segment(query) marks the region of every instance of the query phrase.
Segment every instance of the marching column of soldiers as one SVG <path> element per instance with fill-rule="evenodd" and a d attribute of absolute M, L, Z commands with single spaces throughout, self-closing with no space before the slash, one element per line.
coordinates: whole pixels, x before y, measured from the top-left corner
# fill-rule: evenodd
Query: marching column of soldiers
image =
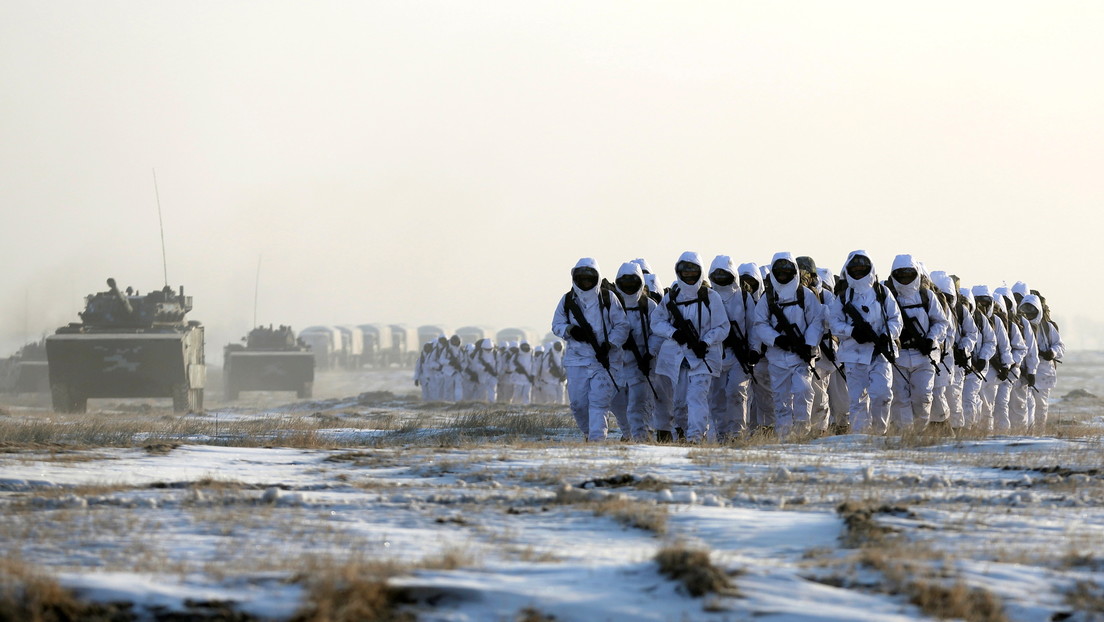
<path fill-rule="evenodd" d="M 1010 287 L 964 286 L 955 275 L 927 269 L 909 254 L 897 255 L 886 280 L 879 280 L 869 255 L 860 249 L 849 254 L 839 275 L 817 266 L 811 257 L 777 253 L 765 268 L 748 262 L 736 267 L 729 255 L 716 256 L 706 273 L 699 253 L 684 252 L 674 266 L 677 279 L 663 291 L 643 258 L 624 263 L 611 283 L 601 278 L 597 261 L 583 257 L 571 270 L 572 286 L 556 305 L 551 329 L 563 342 L 522 357 L 523 344 L 497 350 L 499 374 L 513 375 L 503 388 L 502 375 L 498 379 L 498 400 L 508 390 L 510 401 L 562 401 L 564 377 L 571 411 L 586 441 L 607 439 L 608 413 L 614 413 L 623 440 L 667 442 L 723 442 L 759 433 L 793 440 L 841 433 L 884 434 L 1039 433 L 1046 428 L 1049 398 L 1065 348 L 1044 297 L 1021 281 Z M 436 368 L 454 364 L 462 377 L 466 358 L 458 349 L 450 357 L 446 340 L 425 352 Z M 551 382 L 534 365 L 542 359 Z M 531 357 L 527 374 L 515 367 Z M 554 387 L 558 394 L 544 396 L 542 386 Z M 482 349 L 497 351 L 486 339 Z"/>
<path fill-rule="evenodd" d="M 425 343 L 415 366 L 414 381 L 421 390 L 421 398 L 426 401 L 476 401 L 519 404 L 565 404 L 565 386 L 567 374 L 563 364 L 564 343 L 557 341 L 532 347 L 527 341 L 495 343 L 491 338 L 463 345 L 458 334 Z"/>

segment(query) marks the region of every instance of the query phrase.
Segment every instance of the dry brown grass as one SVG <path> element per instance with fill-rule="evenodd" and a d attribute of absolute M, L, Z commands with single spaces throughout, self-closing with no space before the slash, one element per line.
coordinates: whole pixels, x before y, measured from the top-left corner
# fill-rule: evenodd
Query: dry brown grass
<path fill-rule="evenodd" d="M 657 552 L 655 559 L 662 574 L 680 583 L 691 596 L 700 597 L 709 594 L 715 594 L 725 596 L 738 596 L 738 592 L 731 583 L 727 574 L 712 563 L 708 551 L 689 548 L 679 542 L 664 547 Z"/>
<path fill-rule="evenodd" d="M 413 614 L 398 611 L 402 593 L 388 586 L 388 580 L 406 570 L 393 564 L 373 562 L 355 557 L 342 563 L 334 563 L 330 560 L 319 559 L 297 575 L 293 581 L 303 584 L 306 591 L 305 602 L 292 618 L 292 622 L 411 622 L 415 619 Z"/>
<path fill-rule="evenodd" d="M 112 604 L 86 603 L 76 598 L 71 591 L 64 588 L 53 578 L 16 558 L 5 557 L 0 560 L 0 622 L 56 622 L 75 620 L 98 622 L 114 622 L 134 619 L 127 606 Z"/>
<path fill-rule="evenodd" d="M 618 495 L 607 498 L 592 505 L 592 509 L 596 515 L 609 516 L 621 524 L 634 528 L 647 530 L 659 535 L 667 534 L 668 511 L 666 505 L 659 505 L 653 502 L 645 502 Z"/>
<path fill-rule="evenodd" d="M 1074 610 L 1087 613 L 1104 614 L 1104 585 L 1093 581 L 1078 581 L 1065 594 L 1065 602 Z"/>

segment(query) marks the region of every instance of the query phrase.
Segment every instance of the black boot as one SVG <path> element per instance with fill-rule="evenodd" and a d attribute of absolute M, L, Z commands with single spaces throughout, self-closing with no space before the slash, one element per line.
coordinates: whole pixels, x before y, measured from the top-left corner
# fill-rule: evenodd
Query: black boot
<path fill-rule="evenodd" d="M 673 439 L 672 438 L 672 432 L 665 430 L 656 430 L 656 443 L 671 443 Z"/>
<path fill-rule="evenodd" d="M 678 427 L 676 427 L 675 431 L 677 438 L 678 441 L 685 441 L 685 433 L 683 429 Z"/>

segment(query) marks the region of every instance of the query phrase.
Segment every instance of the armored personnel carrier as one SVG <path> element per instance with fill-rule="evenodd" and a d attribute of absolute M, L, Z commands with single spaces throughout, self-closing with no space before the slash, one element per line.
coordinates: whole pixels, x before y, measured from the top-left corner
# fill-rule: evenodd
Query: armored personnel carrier
<path fill-rule="evenodd" d="M 280 326 L 274 330 L 271 326 L 253 328 L 244 340 L 246 344 L 229 344 L 224 349 L 224 375 L 226 400 L 237 400 L 241 391 L 295 391 L 299 398 L 311 397 L 315 370 L 315 358 L 309 347 L 296 337 L 290 326 Z"/>
<path fill-rule="evenodd" d="M 130 288 L 124 293 L 118 289 L 114 279 L 108 278 L 108 291 L 87 296 L 85 311 L 78 313 L 82 321 L 61 327 L 45 339 L 53 409 L 60 412 L 85 412 L 88 398 L 110 398 L 172 397 L 174 412 L 202 411 L 206 372 L 204 349 L 204 329 L 198 321 L 185 321 L 185 316 L 192 308 L 192 297 L 184 295 L 183 286 L 177 294 L 168 286 L 141 296 Z"/>

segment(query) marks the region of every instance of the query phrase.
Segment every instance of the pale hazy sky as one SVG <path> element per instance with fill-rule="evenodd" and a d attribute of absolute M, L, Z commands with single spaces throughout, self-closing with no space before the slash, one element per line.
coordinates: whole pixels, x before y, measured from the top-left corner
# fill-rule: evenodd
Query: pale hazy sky
<path fill-rule="evenodd" d="M 156 168 L 165 229 L 168 281 L 196 298 L 191 318 L 207 324 L 209 358 L 250 329 L 260 261 L 258 321 L 265 324 L 428 323 L 532 326 L 544 334 L 578 257 L 594 256 L 609 276 L 627 259 L 647 257 L 665 283 L 673 279 L 673 263 L 684 249 L 763 263 L 780 250 L 810 255 L 834 271 L 856 247 L 869 250 L 884 277 L 895 253 L 911 252 L 929 267 L 958 273 L 968 284 L 1023 280 L 1044 292 L 1059 317 L 1100 317 L 1104 291 L 1099 285 L 1104 159 L 1104 2 L 612 2 L 456 1 L 320 2 L 6 1 L 0 3 L 0 241 L 5 265 L 0 273 L 0 356 L 78 316 L 84 294 L 104 290 L 107 276 L 144 291 L 164 285 L 153 172 Z"/>

